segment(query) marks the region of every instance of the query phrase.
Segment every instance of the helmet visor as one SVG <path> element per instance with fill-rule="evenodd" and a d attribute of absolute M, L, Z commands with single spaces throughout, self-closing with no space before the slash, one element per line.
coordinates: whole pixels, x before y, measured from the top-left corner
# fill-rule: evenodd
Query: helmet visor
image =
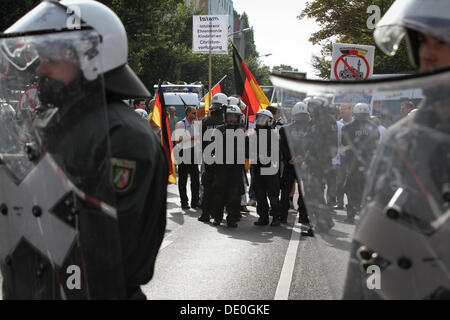
<path fill-rule="evenodd" d="M 262 126 L 260 127 L 266 126 L 270 126 L 272 121 L 272 119 L 268 116 L 264 114 L 257 114 L 255 117 L 255 125 L 258 126 Z"/>
<path fill-rule="evenodd" d="M 399 48 L 399 45 L 406 33 L 405 28 L 407 28 L 430 35 L 450 45 L 450 18 L 447 16 L 450 9 L 450 4 L 448 1 L 438 0 L 422 1 L 424 0 L 397 0 L 389 9 L 377 25 L 374 34 L 374 38 L 376 43 L 381 50 L 388 55 L 393 56 Z"/>
<path fill-rule="evenodd" d="M 356 103 L 364 103 L 371 106 L 372 115 L 377 116 L 385 129 L 367 121 L 352 124 L 348 112 L 338 124 L 329 113 L 329 108 L 318 108 L 314 114 L 315 118 L 307 127 L 295 124 L 285 127 L 280 133 L 286 143 L 302 196 L 303 204 L 299 214 L 299 232 L 315 237 L 303 237 L 314 247 L 311 251 L 323 268 L 323 277 L 316 283 L 328 288 L 322 291 L 324 299 L 330 293 L 334 299 L 380 299 L 408 299 L 443 298 L 450 287 L 450 258 L 444 245 L 449 239 L 448 201 L 450 196 L 447 174 L 444 179 L 442 172 L 448 172 L 449 131 L 444 119 L 438 121 L 437 111 L 449 106 L 450 68 L 427 74 L 399 78 L 387 78 L 380 81 L 334 82 L 293 79 L 272 75 L 271 82 L 282 95 L 286 90 L 307 96 L 332 97 L 332 103 L 344 106 Z M 413 116 L 403 119 L 400 109 L 404 97 L 412 101 L 419 109 Z M 336 184 L 347 191 L 340 197 L 327 181 L 332 174 Z M 298 279 L 297 287 L 310 286 L 310 277 L 299 277 L 307 280 Z M 336 164 L 340 165 L 345 179 L 338 178 L 333 171 Z M 304 292 L 297 294 L 296 299 L 318 299 Z M 333 203 L 338 204 L 335 208 L 330 207 Z"/>
<path fill-rule="evenodd" d="M 226 113 L 226 123 L 232 125 L 238 125 L 242 124 L 242 116 L 241 114 L 233 113 Z"/>
<path fill-rule="evenodd" d="M 96 79 L 100 71 L 99 63 L 100 41 L 99 35 L 94 30 L 76 30 L 54 33 L 44 33 L 37 35 L 30 35 L 14 37 L 6 37 L 0 40 L 0 55 L 2 60 L 16 69 L 22 71 L 29 69 L 31 73 L 36 72 L 31 67 L 38 66 L 38 63 L 59 63 L 64 62 L 79 66 L 83 72 L 84 76 L 87 80 L 92 80 Z"/>
<path fill-rule="evenodd" d="M 135 163 L 112 157 L 104 82 L 101 74 L 93 80 L 85 79 L 88 55 L 75 57 L 69 48 L 95 48 L 99 42 L 99 35 L 91 30 L 79 30 L 67 32 L 34 34 L 15 38 L 8 37 L 0 40 L 3 49 L 18 43 L 24 43 L 25 47 L 34 48 L 39 55 L 37 63 L 22 71 L 11 66 L 11 70 L 0 82 L 0 101 L 6 104 L 9 111 L 4 117 L 0 111 L 0 203 L 9 208 L 20 208 L 19 214 L 0 215 L 0 262 L 2 266 L 4 298 L 11 299 L 97 299 L 104 298 L 119 299 L 125 297 L 119 230 L 116 206 L 116 194 L 132 186 L 137 172 Z M 80 270 L 80 291 L 66 286 L 69 266 Z M 9 255 L 18 263 L 3 274 L 3 264 Z M 97 69 L 101 67 L 99 59 L 91 57 L 91 62 L 98 62 Z M 16 117 L 11 119 L 11 108 L 15 109 Z M 13 54 L 7 58 L 15 58 L 19 54 Z M 39 274 L 28 270 L 42 270 Z M 44 287 L 41 279 L 48 279 Z M 7 54 L 2 50 L 1 58 Z"/>

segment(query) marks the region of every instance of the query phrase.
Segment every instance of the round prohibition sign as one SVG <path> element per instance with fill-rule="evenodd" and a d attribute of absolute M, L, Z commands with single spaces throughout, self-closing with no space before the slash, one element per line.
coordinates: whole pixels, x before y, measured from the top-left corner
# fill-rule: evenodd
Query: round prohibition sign
<path fill-rule="evenodd" d="M 342 61 L 349 71 L 354 75 L 357 80 L 366 80 L 368 78 L 370 69 L 369 64 L 367 60 L 364 56 L 346 53 L 339 57 L 335 64 L 334 70 L 334 74 L 337 80 L 341 80 L 338 75 L 337 68 L 340 62 Z M 348 56 L 355 56 L 362 59 L 366 66 L 367 73 L 366 74 L 364 78 L 365 79 L 361 79 L 358 75 L 353 69 L 344 59 L 344 58 Z"/>
<path fill-rule="evenodd" d="M 35 112 L 37 107 L 40 105 L 39 100 L 37 96 L 37 83 L 27 89 L 22 95 L 19 102 L 19 110 L 21 113 L 23 109 L 32 109 L 33 112 Z"/>

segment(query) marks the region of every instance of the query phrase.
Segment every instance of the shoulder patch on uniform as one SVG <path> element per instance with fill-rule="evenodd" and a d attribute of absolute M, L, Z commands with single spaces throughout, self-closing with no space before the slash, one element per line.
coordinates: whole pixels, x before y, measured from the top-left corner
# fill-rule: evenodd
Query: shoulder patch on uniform
<path fill-rule="evenodd" d="M 136 169 L 136 161 L 115 158 L 111 158 L 111 171 L 110 178 L 111 184 L 115 190 L 115 191 L 120 192 L 125 192 L 129 190 L 132 186 L 134 182 L 134 177 Z"/>

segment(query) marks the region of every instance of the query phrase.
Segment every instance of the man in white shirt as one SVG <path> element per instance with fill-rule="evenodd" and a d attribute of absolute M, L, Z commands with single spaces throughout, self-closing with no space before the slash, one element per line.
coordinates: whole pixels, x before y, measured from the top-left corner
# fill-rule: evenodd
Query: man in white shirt
<path fill-rule="evenodd" d="M 344 204 L 343 200 L 344 196 L 345 172 L 343 164 L 343 150 L 341 142 L 342 127 L 347 124 L 353 121 L 352 114 L 352 104 L 344 104 L 339 107 L 340 117 L 341 115 L 341 120 L 337 121 L 338 133 L 338 153 L 332 161 L 336 174 L 336 204 L 334 208 L 337 210 L 341 210 L 344 209 Z"/>
<path fill-rule="evenodd" d="M 179 177 L 178 186 L 182 209 L 188 209 L 191 207 L 195 209 L 199 207 L 199 189 L 200 185 L 199 180 L 199 167 L 198 169 L 199 160 L 197 155 L 198 147 L 199 130 L 197 124 L 195 123 L 197 110 L 192 106 L 188 106 L 186 109 L 186 117 L 177 123 L 175 129 L 174 137 L 181 160 L 178 164 L 178 171 Z M 188 199 L 186 191 L 186 187 L 188 175 L 190 176 L 191 186 L 191 205 L 189 208 Z"/>
<path fill-rule="evenodd" d="M 381 123 L 381 122 L 378 117 L 375 116 L 371 116 L 371 120 L 377 125 L 380 137 L 379 140 L 379 142 L 381 142 L 385 132 L 387 130 Z"/>

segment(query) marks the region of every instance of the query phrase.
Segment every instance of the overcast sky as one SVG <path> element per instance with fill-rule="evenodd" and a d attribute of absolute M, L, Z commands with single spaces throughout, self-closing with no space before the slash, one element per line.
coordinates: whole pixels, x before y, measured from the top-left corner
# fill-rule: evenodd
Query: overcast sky
<path fill-rule="evenodd" d="M 302 72 L 307 72 L 307 78 L 317 78 L 314 74 L 311 62 L 313 53 L 319 56 L 321 47 L 312 45 L 308 40 L 311 34 L 319 29 L 314 20 L 305 19 L 299 20 L 296 18 L 305 6 L 306 0 L 233 0 L 234 9 L 241 15 L 245 11 L 249 18 L 250 25 L 253 26 L 256 47 L 260 55 L 271 53 L 271 56 L 260 58 L 262 63 L 271 67 L 282 64 L 290 65 Z"/>

